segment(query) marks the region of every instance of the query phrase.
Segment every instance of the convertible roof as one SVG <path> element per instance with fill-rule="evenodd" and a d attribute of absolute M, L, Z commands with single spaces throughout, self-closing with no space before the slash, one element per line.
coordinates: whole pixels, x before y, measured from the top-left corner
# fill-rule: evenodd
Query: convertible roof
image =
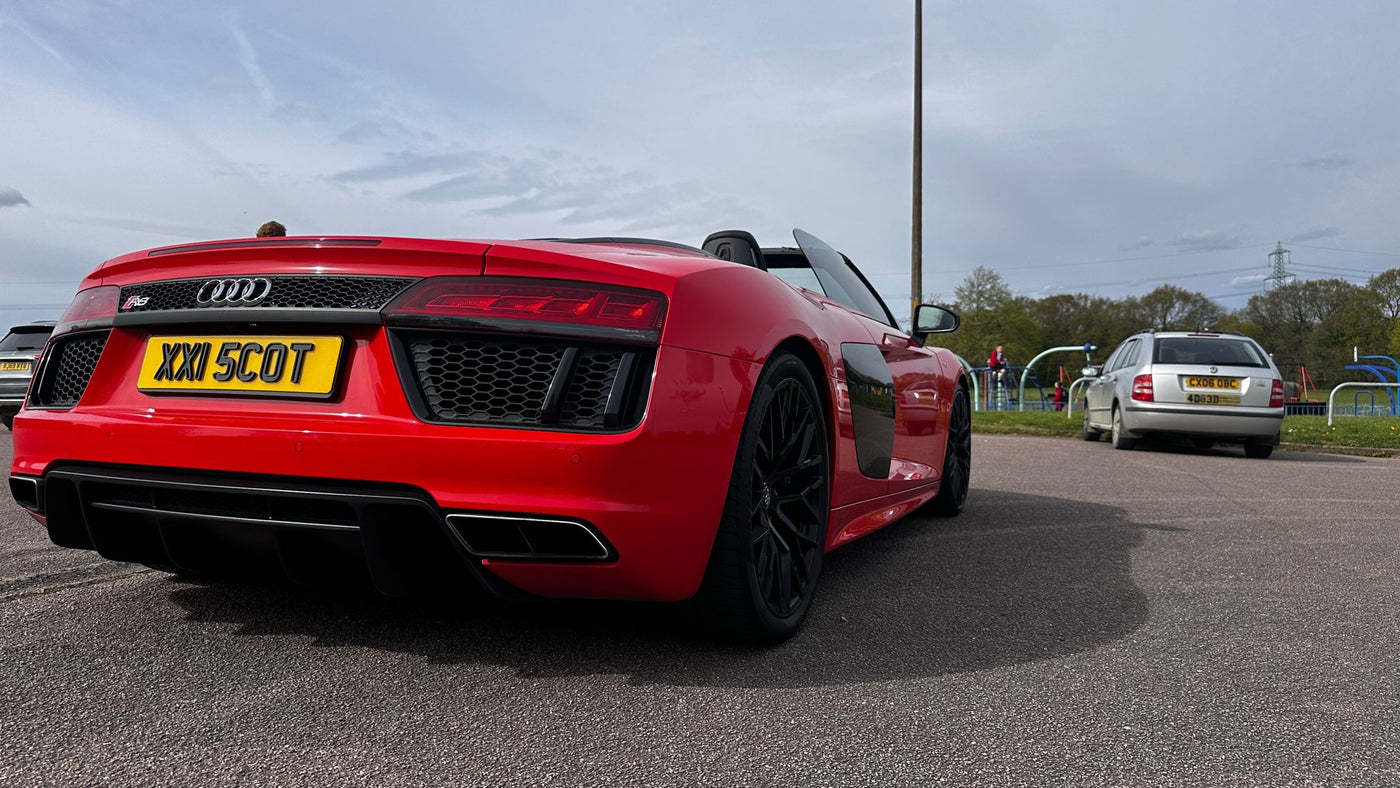
<path fill-rule="evenodd" d="M 562 238 L 538 238 L 533 240 L 579 244 L 656 246 L 683 250 L 707 256 L 714 256 L 701 249 L 684 244 L 665 240 L 631 237 L 608 237 Z"/>

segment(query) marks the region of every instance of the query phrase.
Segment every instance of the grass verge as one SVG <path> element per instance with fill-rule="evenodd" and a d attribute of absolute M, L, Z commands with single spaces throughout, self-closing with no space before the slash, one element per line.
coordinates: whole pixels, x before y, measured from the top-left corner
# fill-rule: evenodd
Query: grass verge
<path fill-rule="evenodd" d="M 1020 434 L 1077 437 L 1081 435 L 1082 421 L 1077 412 L 1071 420 L 1064 412 L 1042 411 L 1011 412 L 1005 411 L 976 411 L 973 415 L 973 431 L 988 434 Z"/>
<path fill-rule="evenodd" d="M 1400 450 L 1400 419 L 1381 417 L 1335 417 L 1333 426 L 1329 428 L 1325 416 L 1287 416 L 1284 421 L 1281 438 L 1284 444 L 1327 447 L 1343 447 Z M 1071 419 L 1063 413 L 1032 411 L 1022 412 L 978 411 L 973 414 L 973 430 L 985 434 L 1012 434 L 1078 437 L 1081 432 L 1081 418 L 1077 411 Z"/>

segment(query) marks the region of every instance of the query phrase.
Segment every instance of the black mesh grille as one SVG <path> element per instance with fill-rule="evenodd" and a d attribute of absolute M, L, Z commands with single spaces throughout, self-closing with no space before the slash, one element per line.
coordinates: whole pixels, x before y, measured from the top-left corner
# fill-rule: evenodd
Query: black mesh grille
<path fill-rule="evenodd" d="M 411 349 L 427 404 L 439 418 L 453 421 L 537 424 L 546 394 L 564 353 L 564 344 L 496 340 L 436 338 L 414 343 Z"/>
<path fill-rule="evenodd" d="M 564 401 L 560 419 L 561 423 L 579 427 L 604 427 L 604 409 L 620 364 L 621 351 L 588 351 L 580 354 L 578 365 L 571 379 L 567 395 Z"/>
<path fill-rule="evenodd" d="M 78 403 L 94 371 L 109 333 L 105 332 L 82 334 L 57 339 L 47 351 L 49 357 L 44 367 L 42 378 L 31 393 L 31 405 L 45 407 L 73 407 Z"/>
<path fill-rule="evenodd" d="M 211 279 L 191 279 L 129 285 L 122 288 L 120 300 L 122 314 L 201 308 L 237 308 L 354 309 L 379 310 L 415 280 L 410 278 L 318 276 L 265 276 L 272 284 L 267 298 L 253 306 L 203 305 L 196 303 L 199 288 Z M 134 299 L 147 299 L 138 306 Z"/>
<path fill-rule="evenodd" d="M 606 411 L 624 356 L 646 357 L 644 350 L 623 346 L 583 345 L 569 340 L 441 334 L 423 334 L 407 338 L 405 345 L 422 400 L 430 420 L 455 423 L 552 427 L 589 430 L 616 429 L 632 426 L 641 418 L 636 392 L 642 381 L 641 364 L 633 364 L 629 381 L 624 381 L 613 424 L 606 424 Z M 560 380 L 566 382 L 563 396 L 556 395 L 552 413 L 549 393 L 571 348 L 575 362 Z"/>

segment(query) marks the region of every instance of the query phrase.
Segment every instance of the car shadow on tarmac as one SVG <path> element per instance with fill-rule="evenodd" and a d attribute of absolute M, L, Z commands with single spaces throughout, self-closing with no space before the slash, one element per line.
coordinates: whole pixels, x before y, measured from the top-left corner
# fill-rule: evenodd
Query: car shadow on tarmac
<path fill-rule="evenodd" d="M 951 521 L 914 516 L 827 555 L 815 608 L 798 636 L 775 648 L 751 648 L 722 643 L 702 633 L 685 605 L 580 602 L 498 603 L 484 598 L 433 602 L 393 600 L 366 593 L 245 584 L 202 585 L 170 580 L 169 595 L 193 623 L 234 623 L 240 636 L 312 636 L 321 646 L 368 648 L 420 655 L 430 664 L 480 663 L 510 667 L 524 678 L 617 673 L 638 684 L 793 687 L 918 678 L 1042 660 L 1085 651 L 1127 636 L 1145 621 L 1149 604 L 1130 576 L 1131 554 L 1148 530 L 1166 532 L 1165 538 L 1190 537 L 1182 528 L 1131 523 L 1120 509 L 1095 503 L 976 489 L 967 512 Z"/>
<path fill-rule="evenodd" d="M 1242 446 L 1232 444 L 1218 444 L 1208 448 L 1197 448 L 1188 441 L 1147 437 L 1139 440 L 1134 450 L 1140 452 L 1153 452 L 1175 454 L 1196 454 L 1204 456 L 1244 458 Z M 1354 456 L 1326 452 L 1320 449 L 1312 450 L 1290 447 L 1276 449 L 1267 462 L 1340 463 L 1364 463 L 1364 455 L 1359 454 Z M 1362 452 L 1366 449 L 1356 449 Z M 1248 460 L 1254 462 L 1259 460 Z"/>

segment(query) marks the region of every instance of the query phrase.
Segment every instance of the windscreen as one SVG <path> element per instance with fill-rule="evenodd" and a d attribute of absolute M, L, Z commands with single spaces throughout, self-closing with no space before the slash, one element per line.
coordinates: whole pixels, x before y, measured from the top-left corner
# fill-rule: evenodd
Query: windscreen
<path fill-rule="evenodd" d="M 1185 364 L 1268 368 L 1268 363 L 1258 346 L 1248 339 L 1228 337 L 1164 337 L 1155 339 L 1154 364 Z"/>
<path fill-rule="evenodd" d="M 825 294 L 825 291 L 815 271 L 809 268 L 782 267 L 770 266 L 767 271 L 790 284 L 817 293 Z"/>
<path fill-rule="evenodd" d="M 829 298 L 883 323 L 892 324 L 890 315 L 884 304 L 840 253 L 819 239 L 797 228 L 794 232 L 795 239 L 820 281 L 826 294 Z"/>

